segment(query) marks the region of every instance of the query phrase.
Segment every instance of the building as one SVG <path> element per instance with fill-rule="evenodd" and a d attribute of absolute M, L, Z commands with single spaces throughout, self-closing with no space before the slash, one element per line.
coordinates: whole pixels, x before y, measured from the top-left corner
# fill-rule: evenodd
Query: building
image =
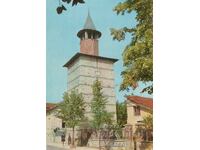
<path fill-rule="evenodd" d="M 61 139 L 61 137 L 60 136 L 56 136 L 54 131 L 56 128 L 60 128 L 61 130 L 62 126 L 62 120 L 58 118 L 57 119 L 56 113 L 57 115 L 57 104 L 51 103 L 46 103 L 46 140 L 47 144 L 55 142 L 53 143 L 60 143 Z"/>
<path fill-rule="evenodd" d="M 68 59 L 67 63 L 62 66 L 68 68 L 67 87 L 67 92 L 71 92 L 73 90 L 78 90 L 78 92 L 82 94 L 87 105 L 86 112 L 86 116 L 89 120 L 92 119 L 92 115 L 90 105 L 92 98 L 93 98 L 92 89 L 93 82 L 97 79 L 101 82 L 102 86 L 102 91 L 108 102 L 106 106 L 106 110 L 113 113 L 113 120 L 116 120 L 116 99 L 115 95 L 114 72 L 114 64 L 117 60 L 117 59 L 99 56 L 99 52 L 98 41 L 101 36 L 101 32 L 96 29 L 94 24 L 89 13 L 88 14 L 84 27 L 76 34 L 80 40 L 80 52 L 76 53 L 69 61 Z M 60 119 L 57 116 L 58 109 L 57 104 L 47 103 L 46 108 L 46 126 L 47 144 L 57 143 L 61 143 L 61 134 L 65 133 L 66 139 L 71 134 L 72 136 L 72 128 L 65 128 L 64 122 Z M 87 127 L 83 129 L 76 126 L 75 133 L 75 138 L 78 138 L 81 134 L 81 137 L 87 133 Z M 88 143 L 82 143 L 82 138 L 81 139 L 81 146 Z"/>
<path fill-rule="evenodd" d="M 152 128 L 150 129 L 145 128 L 145 125 L 143 121 L 144 117 L 151 116 L 152 116 L 153 112 L 153 99 L 149 98 L 142 97 L 138 96 L 128 96 L 126 101 L 127 107 L 127 125 L 131 127 L 132 129 L 133 136 L 136 141 L 135 145 L 136 147 L 136 149 L 145 150 L 152 150 L 153 148 L 153 130 Z M 150 123 L 151 125 L 152 123 L 152 122 Z M 149 125 L 149 123 L 147 124 Z"/>
<path fill-rule="evenodd" d="M 115 121 L 116 119 L 116 99 L 115 95 L 114 72 L 114 64 L 117 60 L 117 59 L 99 56 L 99 52 L 98 41 L 101 36 L 101 32 L 96 29 L 89 12 L 84 26 L 82 30 L 80 30 L 77 34 L 78 38 L 80 38 L 80 52 L 76 53 L 64 66 L 68 69 L 67 88 L 67 92 L 69 92 L 76 89 L 79 92 L 83 94 L 84 99 L 87 104 L 90 104 L 93 97 L 92 92 L 92 86 L 93 82 L 97 79 L 102 82 L 102 90 L 103 94 L 107 97 L 108 103 L 106 107 L 106 108 L 108 112 L 112 112 L 114 116 Z M 86 116 L 89 119 L 93 118 L 92 117 L 91 111 L 89 105 L 86 106 L 88 106 L 86 110 Z"/>
<path fill-rule="evenodd" d="M 142 97 L 138 96 L 128 96 L 126 101 L 127 105 L 127 124 L 132 125 L 133 134 L 135 132 L 137 127 L 142 124 L 143 118 L 149 115 L 152 115 L 153 113 L 153 99 L 149 98 Z"/>

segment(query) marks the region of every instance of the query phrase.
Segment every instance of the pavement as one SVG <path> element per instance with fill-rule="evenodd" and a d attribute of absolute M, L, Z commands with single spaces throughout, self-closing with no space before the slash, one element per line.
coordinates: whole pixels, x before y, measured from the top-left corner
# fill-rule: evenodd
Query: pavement
<path fill-rule="evenodd" d="M 56 147 L 56 146 L 47 145 L 47 150 L 68 150 L 70 149 Z"/>
<path fill-rule="evenodd" d="M 60 144 L 56 144 L 54 143 L 52 144 L 48 144 L 47 146 L 47 150 L 98 150 L 98 148 L 83 147 L 69 148 L 68 146 L 64 145 L 64 146 Z"/>

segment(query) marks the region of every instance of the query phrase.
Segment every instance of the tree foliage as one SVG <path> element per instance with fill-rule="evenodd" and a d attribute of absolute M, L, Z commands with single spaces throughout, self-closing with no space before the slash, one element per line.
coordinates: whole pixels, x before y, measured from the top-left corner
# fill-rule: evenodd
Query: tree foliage
<path fill-rule="evenodd" d="M 117 113 L 117 124 L 121 127 L 123 127 L 127 122 L 127 111 L 125 102 L 120 103 L 118 102 L 116 103 Z"/>
<path fill-rule="evenodd" d="M 149 115 L 143 118 L 143 120 L 144 126 L 146 130 L 153 130 L 153 119 L 152 115 Z"/>
<path fill-rule="evenodd" d="M 61 0 L 57 0 L 59 1 L 59 5 L 56 10 L 57 10 L 57 13 L 60 14 L 65 10 L 66 11 L 67 10 L 65 6 L 62 4 L 66 3 L 64 4 L 68 4 L 72 3 L 72 6 L 77 5 L 79 2 L 81 4 L 86 2 L 83 0 L 62 0 L 62 3 Z"/>
<path fill-rule="evenodd" d="M 97 129 L 100 129 L 101 126 L 105 124 L 111 124 L 112 122 L 112 114 L 106 111 L 106 107 L 107 101 L 106 97 L 103 94 L 102 89 L 101 82 L 97 80 L 94 81 L 96 82 L 94 82 L 92 87 L 93 91 L 93 98 L 91 102 L 91 110 L 93 114 L 93 118 L 92 123 L 93 127 Z"/>
<path fill-rule="evenodd" d="M 142 123 L 143 121 L 145 131 L 146 133 L 146 140 L 148 141 L 152 141 L 153 139 L 153 116 L 151 115 L 146 116 L 144 117 Z"/>
<path fill-rule="evenodd" d="M 85 1 L 83 0 L 61 0 L 64 2 L 68 3 L 68 4 L 72 2 L 72 6 L 77 5 L 79 3 L 85 3 Z"/>
<path fill-rule="evenodd" d="M 137 24 L 135 27 L 131 27 L 131 28 L 126 27 L 119 29 L 111 29 L 111 36 L 112 34 L 114 40 L 118 40 L 119 41 L 124 40 L 127 33 L 131 34 L 132 38 L 131 42 L 125 48 L 123 54 L 123 61 L 125 69 L 121 74 L 123 78 L 123 81 L 120 87 L 120 90 L 126 90 L 130 89 L 130 87 L 134 89 L 137 87 L 137 83 L 140 81 L 144 82 L 144 83 L 148 82 L 153 81 L 153 0 L 125 0 L 125 2 L 121 3 L 118 4 L 114 9 L 114 10 L 117 14 L 121 14 L 123 15 L 126 13 L 136 12 L 136 18 Z M 142 92 L 147 92 L 150 94 L 154 93 L 153 92 L 153 85 L 150 85 L 142 90 Z"/>
<path fill-rule="evenodd" d="M 69 127 L 73 127 L 77 125 L 84 119 L 85 109 L 85 103 L 82 94 L 80 94 L 76 91 L 73 91 L 69 94 L 65 92 L 63 97 L 63 101 L 59 104 L 59 115 L 62 120 L 65 121 L 66 125 Z"/>
<path fill-rule="evenodd" d="M 74 130 L 75 126 L 76 126 L 85 119 L 85 107 L 86 107 L 82 94 L 79 94 L 78 91 L 72 91 L 71 93 L 67 93 L 65 92 L 63 97 L 63 101 L 59 104 L 58 116 L 64 123 L 65 121 L 66 126 L 71 128 L 73 129 L 73 133 L 72 140 L 73 138 L 72 144 L 74 144 Z"/>

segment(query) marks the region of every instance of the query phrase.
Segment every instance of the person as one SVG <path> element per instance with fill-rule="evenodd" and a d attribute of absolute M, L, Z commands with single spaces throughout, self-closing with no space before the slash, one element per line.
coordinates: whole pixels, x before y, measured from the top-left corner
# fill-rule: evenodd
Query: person
<path fill-rule="evenodd" d="M 72 144 L 71 143 L 71 137 L 69 133 L 68 140 L 68 145 Z"/>
<path fill-rule="evenodd" d="M 114 140 L 118 139 L 117 138 L 115 134 L 115 131 L 112 131 L 111 134 L 110 139 Z"/>
<path fill-rule="evenodd" d="M 63 148 L 64 146 L 65 140 L 65 136 L 64 132 L 61 136 L 61 140 L 63 144 Z"/>

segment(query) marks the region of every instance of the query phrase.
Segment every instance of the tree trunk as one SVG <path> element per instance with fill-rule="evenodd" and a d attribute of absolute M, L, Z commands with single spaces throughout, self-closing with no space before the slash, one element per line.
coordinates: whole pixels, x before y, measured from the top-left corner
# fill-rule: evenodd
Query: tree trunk
<path fill-rule="evenodd" d="M 101 138 L 100 129 L 99 132 L 99 150 L 101 150 L 100 143 L 100 136 Z"/>
<path fill-rule="evenodd" d="M 74 146 L 74 127 L 71 129 L 73 129 L 72 138 L 72 146 Z"/>

